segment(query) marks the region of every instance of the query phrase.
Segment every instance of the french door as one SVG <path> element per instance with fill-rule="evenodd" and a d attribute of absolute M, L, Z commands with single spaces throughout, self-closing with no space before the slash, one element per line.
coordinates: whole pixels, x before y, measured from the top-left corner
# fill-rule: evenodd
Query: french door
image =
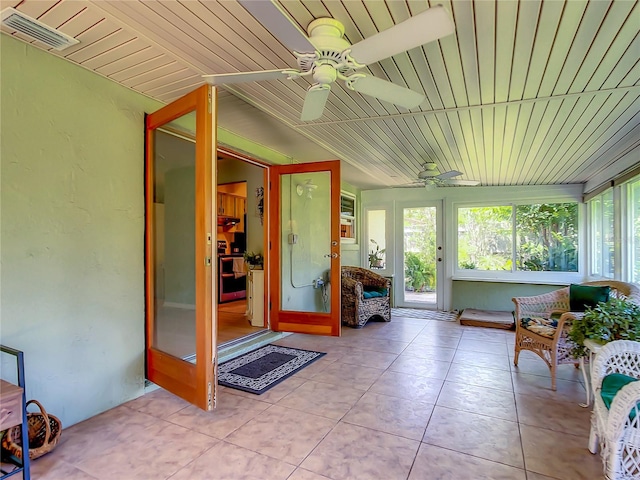
<path fill-rule="evenodd" d="M 398 284 L 402 291 L 401 295 L 396 295 L 399 305 L 404 307 L 434 309 L 442 310 L 444 304 L 443 300 L 444 248 L 443 244 L 441 202 L 431 202 L 426 204 L 407 206 L 400 206 L 400 211 L 397 217 L 402 223 L 396 227 L 396 231 L 402 232 L 402 262 L 399 266 L 401 282 Z"/>
<path fill-rule="evenodd" d="M 269 241 L 270 247 L 267 268 L 270 276 L 270 314 L 272 330 L 323 335 L 339 336 L 341 324 L 340 299 L 340 227 L 339 223 L 340 189 L 340 161 L 331 161 L 270 167 L 269 172 Z"/>
<path fill-rule="evenodd" d="M 216 101 L 214 86 L 205 85 L 146 117 L 145 158 L 145 216 L 146 364 L 146 377 L 152 382 L 205 410 L 214 408 L 216 380 L 216 325 L 213 319 L 215 300 L 212 258 L 212 237 L 214 233 L 212 187 L 215 183 Z"/>

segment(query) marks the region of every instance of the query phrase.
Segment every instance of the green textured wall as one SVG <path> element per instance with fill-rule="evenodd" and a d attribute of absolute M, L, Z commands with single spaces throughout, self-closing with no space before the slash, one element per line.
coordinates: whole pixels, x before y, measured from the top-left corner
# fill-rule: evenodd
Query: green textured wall
<path fill-rule="evenodd" d="M 143 202 L 144 112 L 158 109 L 161 105 L 94 74 L 2 34 L 0 43 L 1 163 L 1 343 L 25 351 L 27 398 L 38 398 L 50 412 L 59 417 L 65 427 L 140 395 L 144 387 L 144 206 Z M 3 376 L 11 370 L 3 363 Z"/>
<path fill-rule="evenodd" d="M 514 305 L 511 299 L 517 296 L 530 296 L 545 293 L 556 290 L 563 287 L 563 285 L 550 285 L 496 282 L 474 281 L 466 281 L 454 280 L 452 288 L 452 309 L 461 310 L 465 308 L 469 308 L 485 310 L 514 311 Z"/>

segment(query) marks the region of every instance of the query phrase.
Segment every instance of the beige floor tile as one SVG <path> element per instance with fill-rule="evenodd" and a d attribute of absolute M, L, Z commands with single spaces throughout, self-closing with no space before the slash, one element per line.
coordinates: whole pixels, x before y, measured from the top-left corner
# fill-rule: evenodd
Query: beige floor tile
<path fill-rule="evenodd" d="M 517 421 L 516 406 L 513 392 L 453 382 L 445 381 L 444 385 L 437 401 L 437 405 L 463 411 L 485 415 L 515 422 Z"/>
<path fill-rule="evenodd" d="M 498 339 L 468 339 L 463 336 L 457 347 L 459 350 L 464 351 L 480 352 L 494 354 L 507 355 L 507 343 Z"/>
<path fill-rule="evenodd" d="M 516 395 L 516 402 L 519 422 L 523 424 L 571 434 L 583 436 L 588 436 L 590 429 L 590 419 L 591 413 L 590 409 L 581 407 L 576 402 L 559 402 L 554 400 L 541 398 L 528 395 Z"/>
<path fill-rule="evenodd" d="M 370 367 L 380 369 L 386 369 L 391 365 L 398 356 L 397 354 L 381 352 L 373 352 L 369 350 L 351 349 L 348 353 L 344 354 L 341 358 L 336 361 L 339 363 L 357 365 Z"/>
<path fill-rule="evenodd" d="M 78 468 L 100 479 L 120 479 L 155 480 L 168 477 L 212 447 L 218 440 L 164 421 L 159 421 L 138 434 L 133 441 L 115 446 L 94 457 L 85 459 L 77 464 Z"/>
<path fill-rule="evenodd" d="M 224 438 L 232 432 L 243 425 L 270 406 L 269 403 L 258 401 L 259 396 L 253 396 L 257 399 L 246 398 L 225 393 L 220 395 L 216 408 L 212 411 L 208 412 L 194 406 L 190 406 L 175 413 L 166 419 L 168 421 L 207 435 L 220 439 Z"/>
<path fill-rule="evenodd" d="M 491 417 L 437 406 L 436 405 L 422 442 L 520 468 L 524 468 L 518 423 Z"/>
<path fill-rule="evenodd" d="M 150 415 L 135 411 L 122 405 L 85 421 L 64 429 L 55 450 L 42 458 L 56 458 L 75 465 L 82 460 L 100 455 L 105 451 L 119 445 L 134 442 L 138 436 L 148 427 L 162 421 Z"/>
<path fill-rule="evenodd" d="M 175 395 L 163 389 L 160 388 L 156 390 L 124 404 L 126 406 L 134 410 L 160 418 L 166 418 L 181 409 L 190 405 L 190 403 Z"/>
<path fill-rule="evenodd" d="M 96 480 L 98 477 L 93 476 L 54 456 L 55 451 L 30 463 L 30 474 L 32 479 L 36 480 Z M 11 480 L 17 480 L 23 478 L 21 474 L 11 476 Z"/>
<path fill-rule="evenodd" d="M 529 395 L 553 400 L 577 403 L 583 403 L 586 399 L 586 392 L 582 383 L 560 379 L 556 379 L 556 391 L 551 390 L 551 379 L 548 377 L 519 373 L 512 373 L 515 393 L 522 395 Z"/>
<path fill-rule="evenodd" d="M 421 440 L 434 407 L 432 403 L 414 400 L 410 400 L 378 394 L 368 391 L 353 407 L 342 420 L 343 422 L 357 425 L 416 440 Z"/>
<path fill-rule="evenodd" d="M 334 480 L 369 479 L 406 480 L 419 446 L 419 442 L 370 429 L 341 422 L 329 433 L 300 466 L 305 469 L 327 476 Z"/>
<path fill-rule="evenodd" d="M 512 378 L 509 371 L 478 366 L 470 364 L 452 363 L 445 380 L 453 382 L 492 388 L 512 392 L 513 388 Z"/>
<path fill-rule="evenodd" d="M 369 336 L 371 337 L 361 337 L 353 339 L 350 343 L 345 343 L 345 345 L 364 350 L 370 350 L 378 352 L 393 353 L 398 354 L 402 353 L 409 344 L 409 342 L 402 342 L 375 337 Z"/>
<path fill-rule="evenodd" d="M 526 468 L 531 471 L 563 480 L 599 479 L 603 477 L 603 470 L 600 455 L 593 455 L 587 450 L 588 437 L 577 436 L 535 427 L 521 425 L 522 444 L 524 452 Z"/>
<path fill-rule="evenodd" d="M 442 380 L 426 377 L 416 375 L 412 375 L 388 370 L 371 386 L 370 391 L 376 393 L 412 400 L 416 400 L 434 404 L 439 394 L 443 384 Z"/>
<path fill-rule="evenodd" d="M 452 362 L 489 368 L 510 371 L 510 361 L 507 356 L 503 355 L 488 353 L 468 351 L 457 350 Z"/>
<path fill-rule="evenodd" d="M 171 480 L 264 480 L 286 480 L 296 467 L 282 461 L 221 441 L 194 461 L 171 477 Z"/>
<path fill-rule="evenodd" d="M 357 365 L 346 364 L 335 362 L 313 377 L 315 381 L 337 385 L 346 386 L 361 390 L 367 390 L 380 376 L 385 370 Z"/>
<path fill-rule="evenodd" d="M 389 330 L 381 328 L 376 331 L 372 333 L 372 338 L 380 338 L 393 341 L 408 343 L 412 342 L 418 335 L 422 329 L 418 329 L 414 330 L 410 329 L 403 329 L 393 328 Z"/>
<path fill-rule="evenodd" d="M 440 333 L 434 334 L 430 332 L 428 333 L 422 333 L 414 338 L 411 344 L 420 345 L 431 345 L 436 347 L 445 348 L 457 348 L 458 344 L 460 341 L 460 337 L 456 336 L 447 336 L 439 334 Z"/>
<path fill-rule="evenodd" d="M 529 471 L 527 471 L 527 480 L 564 480 L 558 477 L 551 477 L 533 472 Z M 592 479 L 588 479 L 591 480 L 598 480 L 601 478 L 599 477 Z"/>
<path fill-rule="evenodd" d="M 401 354 L 390 366 L 388 370 L 409 374 L 422 376 L 439 379 L 445 379 L 452 363 L 448 362 L 423 358 L 407 354 Z"/>
<path fill-rule="evenodd" d="M 433 323 L 426 326 L 421 332 L 419 336 L 422 337 L 431 335 L 432 336 L 445 337 L 456 338 L 460 340 L 463 334 L 463 330 L 459 328 L 440 328 L 438 324 Z"/>
<path fill-rule="evenodd" d="M 330 419 L 279 406 L 274 405 L 267 410 L 228 436 L 225 440 L 229 442 L 289 463 L 297 465 L 302 461 L 334 426 L 336 422 Z"/>
<path fill-rule="evenodd" d="M 305 469 L 298 467 L 294 472 L 287 480 L 332 480 L 327 477 L 317 474 Z"/>
<path fill-rule="evenodd" d="M 278 405 L 321 416 L 338 420 L 344 416 L 358 401 L 364 393 L 364 391 L 341 385 L 337 385 L 310 380 L 305 383 L 278 402 Z"/>
<path fill-rule="evenodd" d="M 444 480 L 448 479 L 463 480 L 528 480 L 524 470 L 510 466 L 435 446 L 422 443 L 420 447 L 408 480 Z"/>
<path fill-rule="evenodd" d="M 439 347 L 425 344 L 410 344 L 403 352 L 404 354 L 434 360 L 451 362 L 456 352 L 456 350 L 452 348 Z"/>

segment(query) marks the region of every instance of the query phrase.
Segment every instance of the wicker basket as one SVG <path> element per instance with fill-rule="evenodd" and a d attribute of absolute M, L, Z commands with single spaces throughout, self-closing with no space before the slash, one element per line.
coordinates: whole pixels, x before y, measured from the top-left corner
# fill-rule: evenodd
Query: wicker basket
<path fill-rule="evenodd" d="M 56 417 L 47 413 L 42 405 L 36 400 L 31 400 L 26 403 L 27 408 L 30 404 L 35 403 L 39 408 L 41 412 L 33 413 L 27 413 L 28 434 L 29 442 L 29 457 L 31 460 L 36 459 L 48 453 L 54 449 L 60 439 L 62 428 L 60 420 Z M 8 429 L 5 433 L 2 439 L 2 448 L 13 456 L 21 460 L 22 458 L 22 447 L 21 424 Z"/>

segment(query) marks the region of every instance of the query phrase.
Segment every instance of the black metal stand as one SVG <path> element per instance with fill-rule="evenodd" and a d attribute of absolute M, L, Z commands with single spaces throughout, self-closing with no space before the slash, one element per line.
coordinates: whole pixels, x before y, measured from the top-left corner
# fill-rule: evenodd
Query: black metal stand
<path fill-rule="evenodd" d="M 22 406 L 23 410 L 21 431 L 22 439 L 22 465 L 10 472 L 6 473 L 0 470 L 4 475 L 0 477 L 0 480 L 5 479 L 22 472 L 24 480 L 30 480 L 30 465 L 29 450 L 28 427 L 26 407 L 25 378 L 23 352 L 6 346 L 0 345 L 0 352 L 12 355 L 16 357 L 17 365 L 18 386 L 22 388 Z"/>

